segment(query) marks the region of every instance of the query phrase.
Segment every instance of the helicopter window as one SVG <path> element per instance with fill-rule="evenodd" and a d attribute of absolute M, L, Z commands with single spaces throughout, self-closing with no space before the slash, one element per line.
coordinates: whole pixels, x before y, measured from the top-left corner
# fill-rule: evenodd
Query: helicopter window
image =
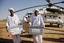
<path fill-rule="evenodd" d="M 45 17 L 46 19 L 46 16 Z"/>
<path fill-rule="evenodd" d="M 39 11 L 43 11 L 43 9 L 39 9 Z"/>
<path fill-rule="evenodd" d="M 58 18 L 61 19 L 61 17 Z"/>
<path fill-rule="evenodd" d="M 51 15 L 50 17 L 52 17 Z"/>
<path fill-rule="evenodd" d="M 30 16 L 27 17 L 30 18 Z"/>
<path fill-rule="evenodd" d="M 55 16 L 52 17 L 55 18 Z"/>

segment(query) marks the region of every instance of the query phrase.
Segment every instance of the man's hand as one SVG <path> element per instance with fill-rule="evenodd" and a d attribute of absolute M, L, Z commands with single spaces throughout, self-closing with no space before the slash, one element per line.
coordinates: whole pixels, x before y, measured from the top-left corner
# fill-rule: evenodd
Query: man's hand
<path fill-rule="evenodd" d="M 8 28 L 6 25 L 6 31 L 8 32 L 7 28 Z"/>
<path fill-rule="evenodd" d="M 45 28 L 45 25 L 43 25 L 43 28 Z"/>
<path fill-rule="evenodd" d="M 7 30 L 7 25 L 6 28 Z"/>
<path fill-rule="evenodd" d="M 6 31 L 8 32 L 7 28 L 8 28 L 6 25 Z M 8 36 L 10 36 L 9 33 Z"/>
<path fill-rule="evenodd" d="M 29 23 L 30 27 L 32 25 L 30 21 Z"/>

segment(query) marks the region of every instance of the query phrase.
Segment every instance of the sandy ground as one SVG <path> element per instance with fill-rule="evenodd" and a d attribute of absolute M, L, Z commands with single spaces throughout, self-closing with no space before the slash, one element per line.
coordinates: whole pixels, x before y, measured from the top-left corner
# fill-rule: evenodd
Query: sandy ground
<path fill-rule="evenodd" d="M 62 28 L 58 28 L 54 25 L 52 26 L 46 25 L 46 28 L 44 29 L 43 40 L 42 38 L 43 42 L 44 43 L 64 43 L 64 38 L 63 40 L 64 36 L 64 27 Z M 12 38 L 13 37 L 8 36 L 8 34 L 5 27 L 5 22 L 0 22 L 0 43 L 13 43 Z M 32 35 L 28 35 L 28 33 L 23 33 L 22 35 L 21 33 L 21 38 L 22 42 L 20 43 L 33 43 L 33 40 Z M 27 30 L 27 29 L 26 28 L 26 30 Z"/>

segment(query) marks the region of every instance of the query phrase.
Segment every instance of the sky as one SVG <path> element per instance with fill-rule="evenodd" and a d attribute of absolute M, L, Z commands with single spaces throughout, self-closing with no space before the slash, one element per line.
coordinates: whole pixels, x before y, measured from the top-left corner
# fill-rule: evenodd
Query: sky
<path fill-rule="evenodd" d="M 10 14 L 8 10 L 9 8 L 14 8 L 15 11 L 19 10 L 24 8 L 31 7 L 31 6 L 36 6 L 36 5 L 44 5 L 48 3 L 45 0 L 0 0 L 0 19 L 6 19 L 8 15 L 9 16 Z M 36 8 L 32 8 L 32 9 L 24 10 L 24 11 L 21 11 L 14 14 L 17 14 L 20 19 L 23 19 L 23 17 L 25 14 L 33 10 L 36 9 Z M 51 0 L 52 3 L 55 3 L 56 2 L 64 1 L 64 0 Z M 64 4 L 57 4 L 57 5 L 64 7 Z M 38 7 L 37 8 L 38 8 Z M 40 7 L 41 8 L 41 7 Z M 43 8 L 43 7 L 42 7 Z"/>

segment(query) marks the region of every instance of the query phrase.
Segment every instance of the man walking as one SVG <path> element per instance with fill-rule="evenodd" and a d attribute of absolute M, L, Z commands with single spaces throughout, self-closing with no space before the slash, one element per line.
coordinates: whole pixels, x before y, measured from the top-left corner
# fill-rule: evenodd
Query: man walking
<path fill-rule="evenodd" d="M 14 9 L 12 8 L 7 9 L 9 10 L 10 14 L 11 15 L 7 17 L 6 27 L 8 31 L 9 30 L 8 32 L 10 36 L 11 35 L 14 43 L 20 43 L 21 40 L 20 37 L 21 32 L 19 27 L 8 29 L 10 27 L 16 26 L 21 24 L 19 19 L 17 15 L 14 14 Z"/>
<path fill-rule="evenodd" d="M 41 15 L 39 15 L 38 10 L 35 10 L 33 15 L 30 20 L 31 24 L 29 25 L 34 26 L 41 26 L 41 24 L 44 28 L 45 26 L 43 19 Z M 42 33 L 41 35 L 39 34 L 35 34 L 34 33 L 33 38 L 34 43 L 42 43 Z"/>

